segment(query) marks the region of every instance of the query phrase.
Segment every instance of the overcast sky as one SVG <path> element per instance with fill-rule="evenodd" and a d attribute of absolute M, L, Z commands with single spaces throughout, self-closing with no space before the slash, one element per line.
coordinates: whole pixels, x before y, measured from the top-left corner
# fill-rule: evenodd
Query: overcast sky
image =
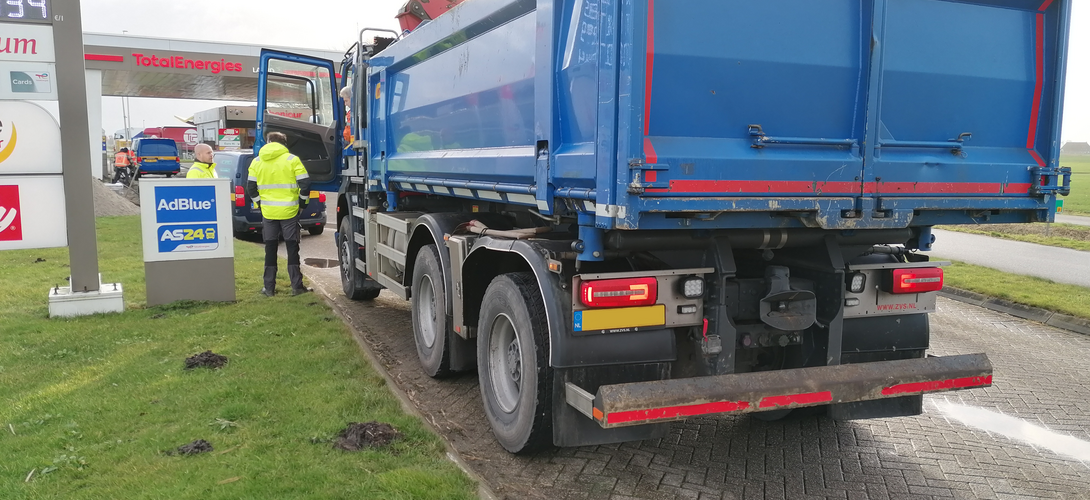
<path fill-rule="evenodd" d="M 275 0 L 190 0 L 184 1 L 82 0 L 84 31 L 118 34 L 125 30 L 131 35 L 309 48 L 343 51 L 352 44 L 361 27 L 400 29 L 394 15 L 405 0 L 313 0 L 309 1 Z M 1090 10 L 1087 0 L 1074 1 L 1070 42 L 1063 131 L 1063 140 L 1090 141 Z M 183 125 L 172 116 L 191 116 L 194 112 L 222 105 L 224 101 L 164 100 L 131 98 L 130 119 L 133 127 Z M 110 133 L 122 127 L 123 118 L 120 98 L 106 97 L 103 103 L 104 128 Z"/>

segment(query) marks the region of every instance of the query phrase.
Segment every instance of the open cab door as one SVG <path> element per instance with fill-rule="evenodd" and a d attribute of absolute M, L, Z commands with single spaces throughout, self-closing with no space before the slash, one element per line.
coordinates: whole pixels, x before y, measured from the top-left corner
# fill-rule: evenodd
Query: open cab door
<path fill-rule="evenodd" d="M 337 93 L 335 64 L 328 60 L 284 52 L 263 49 L 261 53 L 258 93 L 257 130 L 254 149 L 256 155 L 266 142 L 265 138 L 269 132 L 283 132 L 288 138 L 287 146 L 290 152 L 300 158 L 311 178 L 313 190 L 337 192 L 341 184 L 342 155 L 341 133 L 344 126 L 344 110 Z"/>

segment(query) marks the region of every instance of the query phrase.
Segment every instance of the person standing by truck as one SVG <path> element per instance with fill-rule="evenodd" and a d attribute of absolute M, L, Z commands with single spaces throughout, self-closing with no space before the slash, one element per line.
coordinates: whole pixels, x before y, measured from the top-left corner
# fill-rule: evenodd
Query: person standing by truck
<path fill-rule="evenodd" d="M 293 296 L 311 291 L 303 285 L 300 267 L 299 247 L 300 229 L 299 218 L 300 208 L 305 208 L 309 201 L 310 179 L 300 159 L 288 151 L 286 134 L 271 131 L 267 137 L 267 144 L 261 148 L 258 157 L 250 164 L 246 193 L 255 202 L 259 204 L 263 219 L 263 238 L 265 245 L 264 287 L 260 292 L 269 297 L 274 296 L 277 272 L 277 253 L 280 236 L 284 239 L 288 253 L 288 272 Z"/>
<path fill-rule="evenodd" d="M 186 176 L 187 179 L 205 179 L 218 177 L 213 160 L 213 152 L 211 147 L 206 144 L 198 144 L 194 150 L 195 161 L 189 170 Z"/>

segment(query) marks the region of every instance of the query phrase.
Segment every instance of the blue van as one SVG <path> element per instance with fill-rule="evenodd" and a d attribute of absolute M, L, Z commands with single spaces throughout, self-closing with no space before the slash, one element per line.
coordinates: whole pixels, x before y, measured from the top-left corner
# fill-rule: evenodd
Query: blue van
<path fill-rule="evenodd" d="M 133 150 L 135 154 L 135 164 L 137 168 L 137 176 L 148 174 L 157 174 L 172 177 L 180 172 L 181 166 L 178 149 L 174 140 L 162 138 L 141 138 L 134 141 Z"/>

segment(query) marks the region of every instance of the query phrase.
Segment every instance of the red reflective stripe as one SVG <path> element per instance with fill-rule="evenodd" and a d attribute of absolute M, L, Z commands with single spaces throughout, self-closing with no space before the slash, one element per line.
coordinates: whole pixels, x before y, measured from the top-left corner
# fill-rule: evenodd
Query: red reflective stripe
<path fill-rule="evenodd" d="M 712 193 L 767 193 L 774 192 L 828 194 L 859 194 L 859 182 L 823 182 L 801 181 L 772 181 L 768 180 L 752 181 L 723 181 L 701 180 L 672 180 L 670 190 L 675 192 Z"/>
<path fill-rule="evenodd" d="M 1033 149 L 1028 150 L 1032 156 L 1039 166 L 1043 167 L 1045 166 L 1045 162 L 1043 158 Z"/>
<path fill-rule="evenodd" d="M 853 182 L 773 181 L 769 180 L 751 181 L 677 180 L 671 180 L 669 189 L 648 189 L 647 192 L 747 194 L 774 193 L 811 193 L 817 195 L 859 195 L 860 183 Z M 1029 183 L 965 183 L 885 182 L 881 183 L 867 182 L 862 185 L 862 193 L 909 194 L 1027 194 L 1031 186 Z M 649 156 L 648 163 L 652 162 Z"/>
<path fill-rule="evenodd" d="M 648 26 L 647 43 L 646 66 L 645 100 L 644 117 L 644 136 L 649 135 L 649 130 L 651 111 L 651 96 L 654 62 L 654 0 L 648 0 Z"/>
<path fill-rule="evenodd" d="M 1039 11 L 1044 11 L 1052 4 L 1053 0 L 1045 0 L 1043 4 L 1040 6 Z"/>
<path fill-rule="evenodd" d="M 832 396 L 830 391 L 819 392 L 778 396 L 771 396 L 762 398 L 759 404 L 759 408 L 768 408 L 788 406 L 792 404 L 814 404 L 832 401 Z"/>
<path fill-rule="evenodd" d="M 684 417 L 730 412 L 748 409 L 750 404 L 744 401 L 736 402 L 724 401 L 711 403 L 660 408 L 609 413 L 605 415 L 605 422 L 609 424 L 615 424 Z"/>
<path fill-rule="evenodd" d="M 937 381 L 933 381 L 903 384 L 882 388 L 882 395 L 888 395 L 907 394 L 963 388 L 984 386 L 991 385 L 992 381 L 992 375 L 981 377 L 970 377 Z"/>
<path fill-rule="evenodd" d="M 938 194 L 965 193 L 970 194 L 1028 194 L 1030 183 L 1011 183 L 1007 184 L 997 183 L 928 183 L 906 182 L 888 182 L 879 184 L 879 191 L 885 194 L 904 193 L 927 194 L 925 193 Z"/>
<path fill-rule="evenodd" d="M 1031 150 L 1035 149 L 1036 138 L 1040 115 L 1039 111 L 1041 105 L 1043 88 L 1044 72 L 1044 15 L 1039 13 L 1036 17 L 1036 58 L 1035 89 L 1033 99 L 1028 137 L 1026 147 Z"/>
<path fill-rule="evenodd" d="M 123 56 L 111 55 L 85 54 L 85 60 L 96 61 L 121 62 L 125 61 Z"/>
<path fill-rule="evenodd" d="M 652 170 L 648 170 L 644 172 L 644 178 L 645 182 L 657 182 L 657 171 Z"/>
<path fill-rule="evenodd" d="M 644 152 L 647 164 L 654 164 L 658 163 L 657 153 L 650 139 L 646 137 L 644 139 Z"/>

